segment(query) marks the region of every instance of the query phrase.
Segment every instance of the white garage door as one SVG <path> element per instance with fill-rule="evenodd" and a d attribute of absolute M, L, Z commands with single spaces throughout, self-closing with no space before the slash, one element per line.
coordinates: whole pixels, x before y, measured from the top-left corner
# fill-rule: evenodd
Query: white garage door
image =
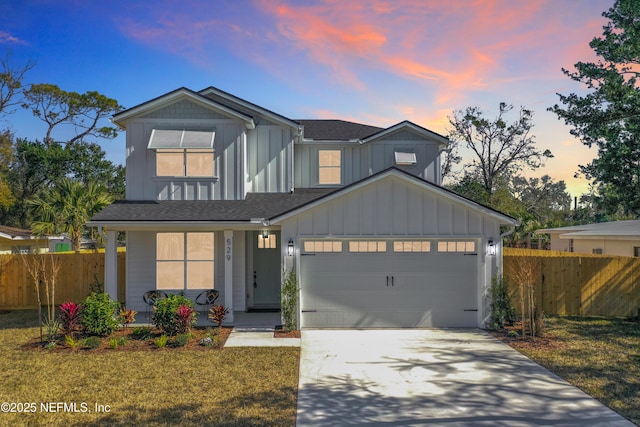
<path fill-rule="evenodd" d="M 476 327 L 478 323 L 478 266 L 477 245 L 475 241 L 411 240 L 371 240 L 319 241 L 303 241 L 300 265 L 301 289 L 301 326 L 308 327 Z"/>

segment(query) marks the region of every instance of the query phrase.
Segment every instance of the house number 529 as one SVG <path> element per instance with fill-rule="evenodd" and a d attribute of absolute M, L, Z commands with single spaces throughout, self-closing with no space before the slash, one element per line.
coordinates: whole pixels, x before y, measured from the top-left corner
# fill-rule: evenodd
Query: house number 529
<path fill-rule="evenodd" d="M 227 261 L 230 261 L 232 256 L 232 241 L 229 237 L 225 242 L 225 257 Z"/>

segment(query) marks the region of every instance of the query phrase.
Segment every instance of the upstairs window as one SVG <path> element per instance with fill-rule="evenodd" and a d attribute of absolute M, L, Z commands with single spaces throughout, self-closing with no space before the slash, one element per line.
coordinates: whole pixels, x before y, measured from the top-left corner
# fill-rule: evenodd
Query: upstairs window
<path fill-rule="evenodd" d="M 213 144 L 215 135 L 214 131 L 161 130 L 154 129 L 149 140 L 148 149 L 156 151 L 156 176 L 201 177 L 215 177 L 214 162 L 214 153 Z"/>
<path fill-rule="evenodd" d="M 395 164 L 399 166 L 411 166 L 417 164 L 416 155 L 414 152 L 406 152 L 396 151 L 394 154 L 395 160 Z"/>
<path fill-rule="evenodd" d="M 341 184 L 341 150 L 319 150 L 318 154 L 319 176 L 318 183 L 322 185 L 337 185 Z"/>

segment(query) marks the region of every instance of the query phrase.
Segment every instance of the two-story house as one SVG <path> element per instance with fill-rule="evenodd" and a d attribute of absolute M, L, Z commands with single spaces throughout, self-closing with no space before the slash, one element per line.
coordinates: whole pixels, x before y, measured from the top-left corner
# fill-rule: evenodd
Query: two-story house
<path fill-rule="evenodd" d="M 145 310 L 143 294 L 148 291 L 182 292 L 191 299 L 204 290 L 214 288 L 222 294 L 218 302 L 237 312 L 252 308 L 279 307 L 282 276 L 295 267 L 300 289 L 300 327 L 478 327 L 487 322 L 490 283 L 501 267 L 501 230 L 515 227 L 517 220 L 457 195 L 440 186 L 440 152 L 449 142 L 445 137 L 407 121 L 385 128 L 337 120 L 294 120 L 212 87 L 197 92 L 181 88 L 116 114 L 111 121 L 126 131 L 126 201 L 114 203 L 95 216 L 89 224 L 107 229 L 106 290 L 116 296 L 116 232 L 126 232 L 126 305 L 136 310 Z"/>

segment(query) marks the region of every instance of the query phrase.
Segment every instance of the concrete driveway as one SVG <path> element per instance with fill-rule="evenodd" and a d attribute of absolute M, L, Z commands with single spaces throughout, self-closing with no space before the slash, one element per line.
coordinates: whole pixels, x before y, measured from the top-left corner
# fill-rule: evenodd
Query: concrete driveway
<path fill-rule="evenodd" d="M 297 426 L 379 425 L 400 426 L 433 425 L 458 426 L 634 426 L 630 422 L 524 356 L 480 330 L 444 330 L 403 329 L 399 330 L 303 330 L 298 403 Z"/>

